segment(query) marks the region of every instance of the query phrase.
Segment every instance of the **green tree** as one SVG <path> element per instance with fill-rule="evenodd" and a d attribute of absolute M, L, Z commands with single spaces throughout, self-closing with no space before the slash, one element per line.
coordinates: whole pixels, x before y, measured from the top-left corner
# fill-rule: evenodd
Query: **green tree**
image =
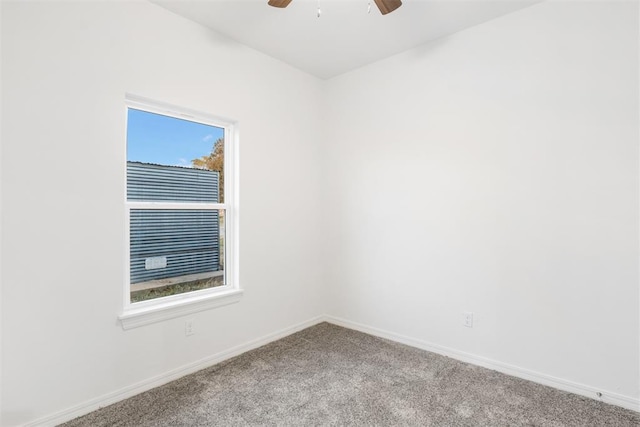
<path fill-rule="evenodd" d="M 224 203 L 224 138 L 220 138 L 214 143 L 211 154 L 192 160 L 192 165 L 197 168 L 210 170 L 219 172 L 219 201 Z"/>

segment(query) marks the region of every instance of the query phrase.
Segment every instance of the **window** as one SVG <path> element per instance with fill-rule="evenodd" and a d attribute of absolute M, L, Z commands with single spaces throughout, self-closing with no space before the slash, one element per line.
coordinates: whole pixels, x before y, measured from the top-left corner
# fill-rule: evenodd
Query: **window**
<path fill-rule="evenodd" d="M 236 173 L 235 154 L 236 135 L 233 123 L 213 116 L 136 97 L 127 96 L 126 216 L 126 268 L 124 309 L 120 318 L 125 329 L 238 301 L 241 294 L 237 281 L 237 260 Z"/>

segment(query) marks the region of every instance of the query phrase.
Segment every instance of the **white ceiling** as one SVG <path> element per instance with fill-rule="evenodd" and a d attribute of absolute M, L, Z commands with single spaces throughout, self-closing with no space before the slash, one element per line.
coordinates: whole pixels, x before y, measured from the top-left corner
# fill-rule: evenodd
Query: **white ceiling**
<path fill-rule="evenodd" d="M 150 0 L 154 3 L 300 69 L 323 79 L 327 79 L 422 44 L 528 6 L 541 0 L 405 0 L 400 8 L 390 14 L 382 16 L 372 0 L 371 13 L 367 14 L 368 0 L 319 0 L 322 13 L 317 19 L 318 0 L 293 0 L 285 10 L 268 6 L 266 0 Z"/>

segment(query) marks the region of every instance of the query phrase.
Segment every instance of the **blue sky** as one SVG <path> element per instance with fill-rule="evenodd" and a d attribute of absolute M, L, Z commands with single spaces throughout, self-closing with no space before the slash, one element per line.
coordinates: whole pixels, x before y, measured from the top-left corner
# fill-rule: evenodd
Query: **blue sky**
<path fill-rule="evenodd" d="M 127 136 L 127 160 L 175 166 L 191 166 L 191 160 L 210 154 L 215 141 L 224 136 L 224 129 L 216 127 L 133 109 L 129 108 L 128 113 Z"/>

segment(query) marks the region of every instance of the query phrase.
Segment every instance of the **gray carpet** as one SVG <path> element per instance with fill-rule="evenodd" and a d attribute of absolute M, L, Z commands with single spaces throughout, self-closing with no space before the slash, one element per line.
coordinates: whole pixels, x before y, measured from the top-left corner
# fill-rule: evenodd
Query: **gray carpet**
<path fill-rule="evenodd" d="M 140 395 L 99 410 L 65 424 L 65 426 L 217 426 L 269 425 L 290 426 L 308 425 L 449 426 L 640 426 L 640 414 L 590 399 L 564 392 L 441 356 L 329 324 L 323 323 Z"/>

